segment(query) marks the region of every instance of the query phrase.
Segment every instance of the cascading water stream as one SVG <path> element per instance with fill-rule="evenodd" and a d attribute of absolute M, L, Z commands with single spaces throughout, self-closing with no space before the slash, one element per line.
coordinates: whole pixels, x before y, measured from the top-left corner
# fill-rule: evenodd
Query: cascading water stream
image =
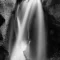
<path fill-rule="evenodd" d="M 23 20 L 22 25 L 18 17 L 17 18 L 18 28 L 18 32 L 16 40 L 16 42 L 12 51 L 12 53 L 10 59 L 11 60 L 26 60 L 24 56 L 23 52 L 26 48 L 26 44 L 24 40 L 23 41 L 24 37 L 23 36 L 24 32 L 25 28 L 24 30 L 26 24 L 28 15 L 32 4 L 33 0 L 30 0 L 28 3 L 28 5 L 25 12 L 24 16 L 22 22 Z"/>
<path fill-rule="evenodd" d="M 37 60 L 46 60 L 46 32 L 45 25 L 43 12 L 42 5 L 40 0 L 37 0 L 37 7 L 38 5 L 37 9 L 38 7 L 37 11 L 38 23 L 38 32 L 39 30 L 38 35 L 38 42 L 37 45 L 38 43 L 37 48 L 37 52 L 38 50 L 37 55 Z"/>
<path fill-rule="evenodd" d="M 28 19 L 29 16 L 31 18 L 34 12 L 36 6 L 37 7 L 36 11 L 37 13 L 36 17 L 37 16 L 36 18 L 38 19 L 36 19 L 37 23 L 38 27 L 37 25 L 38 29 L 38 34 L 37 45 L 36 50 L 37 48 L 37 54 L 35 58 L 35 59 L 32 58 L 31 60 L 45 60 L 46 56 L 46 48 L 45 50 L 46 46 L 45 41 L 46 41 L 46 37 L 45 34 L 46 36 L 45 31 L 44 19 L 42 7 L 40 0 L 30 0 L 27 5 L 26 8 L 23 18 L 22 22 L 21 23 L 19 17 L 17 17 L 18 29 L 18 31 L 16 41 L 14 45 L 10 59 L 11 60 L 26 60 L 26 59 L 23 52 L 26 50 L 27 46 L 26 40 L 24 40 L 24 35 L 25 29 Z M 30 16 L 28 15 L 31 14 Z M 31 55 L 33 54 L 32 52 Z M 32 8 L 31 9 L 31 7 L 32 7 Z M 31 12 L 31 13 L 30 14 L 30 12 Z"/>

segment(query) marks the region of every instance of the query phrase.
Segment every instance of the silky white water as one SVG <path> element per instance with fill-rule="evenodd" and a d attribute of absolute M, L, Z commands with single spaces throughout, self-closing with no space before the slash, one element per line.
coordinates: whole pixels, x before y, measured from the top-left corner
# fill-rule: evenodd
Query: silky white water
<path fill-rule="evenodd" d="M 38 53 L 37 51 L 37 60 L 46 60 L 46 31 L 45 27 L 44 16 L 43 12 L 42 5 L 40 0 L 37 0 L 38 9 L 37 10 L 38 22 L 38 28 L 39 26 L 38 32 L 39 30 L 38 35 L 38 42 L 37 45 L 38 43 L 37 47 L 38 45 L 37 49 Z"/>
<path fill-rule="evenodd" d="M 26 60 L 24 55 L 23 52 L 26 48 L 26 44 L 24 40 L 23 41 L 24 37 L 23 36 L 24 32 L 25 28 L 24 30 L 27 20 L 27 16 L 28 18 L 29 11 L 31 7 L 33 0 L 31 0 L 28 2 L 28 6 L 25 7 L 27 7 L 22 21 L 23 21 L 21 25 L 21 23 L 19 19 L 19 17 L 17 17 L 18 29 L 17 38 L 16 39 L 16 43 L 14 45 L 14 49 L 13 47 L 12 53 L 10 59 L 11 60 Z"/>
<path fill-rule="evenodd" d="M 43 16 L 43 10 L 42 9 L 41 1 L 40 0 L 29 0 L 29 2 L 27 3 L 27 6 L 25 6 L 26 8 L 25 12 L 23 17 L 23 19 L 21 23 L 19 17 L 17 16 L 17 23 L 18 25 L 17 26 L 18 26 L 17 38 L 16 38 L 16 41 L 14 45 L 13 50 L 12 50 L 12 54 L 11 54 L 10 60 L 26 60 L 26 58 L 25 59 L 24 52 L 26 49 L 28 45 L 27 45 L 26 40 L 24 40 L 24 31 L 25 31 L 25 28 L 28 20 L 29 14 L 31 14 L 30 19 L 32 16 L 34 12 L 36 6 L 37 9 L 36 9 L 37 15 L 36 15 L 37 17 L 36 17 L 36 20 L 37 20 L 37 27 L 38 27 L 38 39 L 37 39 L 37 46 L 36 49 L 37 49 L 37 54 L 35 58 L 31 58 L 31 60 L 45 60 L 46 59 L 46 49 L 45 48 L 46 48 L 46 44 L 45 43 L 46 42 L 46 36 L 45 35 L 47 34 L 45 33 L 44 16 Z M 34 53 L 31 53 L 31 55 Z M 33 12 L 32 12 L 33 11 Z M 30 13 L 31 12 L 31 13 Z M 33 56 L 32 57 L 33 57 Z"/>

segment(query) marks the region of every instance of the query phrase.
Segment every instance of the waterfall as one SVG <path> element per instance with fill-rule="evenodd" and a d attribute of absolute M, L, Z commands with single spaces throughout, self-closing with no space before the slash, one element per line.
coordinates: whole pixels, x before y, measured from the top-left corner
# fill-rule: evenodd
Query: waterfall
<path fill-rule="evenodd" d="M 33 17 L 34 11 L 36 10 L 36 20 L 35 20 L 35 23 L 37 24 L 37 26 L 35 25 L 38 29 L 36 30 L 39 31 L 37 33 L 38 34 L 37 43 L 36 44 L 37 44 L 36 49 L 37 49 L 37 54 L 36 54 L 36 57 L 33 58 L 33 55 L 32 58 L 30 60 L 46 60 L 46 29 L 45 29 L 44 15 L 43 15 L 43 9 L 42 9 L 42 5 L 40 0 L 29 0 L 29 2 L 27 3 L 27 6 L 24 6 L 25 4 L 23 5 L 24 6 L 25 12 L 22 20 L 22 23 L 18 16 L 17 17 L 18 32 L 17 32 L 17 38 L 16 38 L 16 42 L 15 43 L 12 51 L 11 57 L 10 57 L 10 60 L 26 60 L 25 56 L 24 56 L 24 52 L 26 50 L 27 46 L 29 47 L 26 41 L 25 38 L 24 39 L 25 31 L 26 29 L 25 28 L 26 28 L 26 25 L 30 25 L 28 24 L 30 22 L 30 20 L 33 20 L 31 19 Z M 28 17 L 29 17 L 29 20 L 28 20 Z M 29 51 L 29 54 L 31 51 Z M 31 53 L 31 56 L 33 53 Z M 27 8 L 25 9 L 25 7 Z M 36 8 L 37 8 L 37 9 Z M 23 10 L 24 11 L 24 10 Z M 27 22 L 28 21 L 28 22 Z M 28 26 L 29 27 L 29 26 Z M 29 50 L 29 49 L 28 49 Z M 26 52 L 27 53 L 27 52 Z"/>
<path fill-rule="evenodd" d="M 32 4 L 33 0 L 31 0 L 28 2 L 28 6 L 25 7 L 27 7 L 22 21 L 21 23 L 19 17 L 17 17 L 18 29 L 17 38 L 16 39 L 16 43 L 14 45 L 10 59 L 11 60 L 26 60 L 24 56 L 23 52 L 26 48 L 26 44 L 24 40 L 24 37 L 23 36 L 26 24 L 28 15 Z"/>

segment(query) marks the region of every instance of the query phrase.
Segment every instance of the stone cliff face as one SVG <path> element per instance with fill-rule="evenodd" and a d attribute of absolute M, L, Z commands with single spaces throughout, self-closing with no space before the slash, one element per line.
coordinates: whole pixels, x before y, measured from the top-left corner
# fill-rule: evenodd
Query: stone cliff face
<path fill-rule="evenodd" d="M 42 3 L 43 7 L 47 10 L 49 11 L 47 12 L 51 15 L 53 15 L 56 20 L 56 21 L 60 21 L 59 17 L 60 19 L 60 1 L 58 0 L 44 0 Z"/>
<path fill-rule="evenodd" d="M 0 0 L 0 60 L 5 60 L 6 59 L 7 60 L 7 58 L 9 56 L 9 52 L 8 52 L 8 42 L 9 40 L 7 39 L 8 37 L 7 37 L 7 29 L 8 29 L 8 24 L 9 24 L 9 21 L 11 16 L 10 16 L 15 6 L 15 4 L 16 2 L 13 1 L 13 0 Z M 15 1 L 17 1 L 15 0 Z M 8 55 L 7 54 L 8 54 Z M 6 57 L 7 56 L 7 57 Z"/>
<path fill-rule="evenodd" d="M 17 3 L 11 0 L 0 0 L 0 32 L 2 35 L 4 41 L 5 39 L 6 33 L 8 25 L 9 20 L 11 13 L 13 10 L 15 6 L 15 3 Z M 15 0 L 15 1 L 16 1 L 17 0 Z"/>
<path fill-rule="evenodd" d="M 47 24 L 46 24 L 48 32 L 48 36 L 47 45 L 47 54 L 50 59 L 51 60 L 59 60 L 60 58 L 60 46 L 59 48 L 60 44 L 60 0 L 44 0 L 42 4 L 43 6 L 45 16 L 45 20 Z"/>

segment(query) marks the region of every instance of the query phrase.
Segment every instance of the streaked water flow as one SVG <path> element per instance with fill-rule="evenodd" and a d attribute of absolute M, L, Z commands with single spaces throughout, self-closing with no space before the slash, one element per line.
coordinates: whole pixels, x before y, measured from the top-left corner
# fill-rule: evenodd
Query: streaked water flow
<path fill-rule="evenodd" d="M 38 50 L 37 55 L 37 60 L 46 60 L 46 32 L 45 25 L 43 12 L 42 5 L 40 1 L 41 0 L 37 0 L 38 9 L 37 12 L 38 18 L 38 22 L 39 26 L 38 24 L 39 29 L 37 30 L 39 30 L 38 37 L 38 43 L 37 52 Z"/>
<path fill-rule="evenodd" d="M 12 53 L 10 59 L 11 60 L 26 60 L 24 56 L 23 52 L 26 48 L 26 44 L 24 40 L 23 42 L 23 35 L 25 26 L 27 21 L 27 16 L 28 18 L 29 11 L 31 7 L 33 0 L 30 0 L 28 3 L 28 5 L 25 12 L 24 16 L 22 22 L 23 20 L 22 24 L 19 23 L 21 23 L 18 17 L 17 18 L 18 28 L 18 32 L 16 40 L 16 42 L 12 51 Z"/>
<path fill-rule="evenodd" d="M 10 59 L 11 60 L 26 60 L 25 56 L 24 55 L 23 51 L 25 51 L 27 47 L 27 45 L 26 41 L 25 41 L 23 36 L 27 22 L 29 15 L 29 13 L 30 11 L 34 11 L 35 7 L 37 7 L 36 11 L 37 9 L 36 13 L 37 11 L 37 16 L 36 14 L 37 18 L 38 30 L 38 34 L 37 45 L 36 50 L 37 48 L 37 54 L 35 58 L 36 59 L 30 59 L 33 60 L 45 60 L 46 56 L 46 48 L 45 50 L 46 46 L 45 44 L 46 38 L 45 34 L 46 36 L 45 31 L 44 19 L 42 7 L 40 0 L 29 0 L 29 1 L 26 7 L 25 14 L 24 14 L 22 22 L 21 23 L 19 17 L 17 17 L 18 28 L 17 39 L 16 37 L 16 42 L 12 51 L 12 53 Z M 33 12 L 30 14 L 32 15 L 33 13 Z M 34 8 L 31 8 L 32 7 Z M 31 16 L 31 17 L 32 17 L 33 16 Z M 32 54 L 32 53 L 31 52 L 31 54 Z"/>

